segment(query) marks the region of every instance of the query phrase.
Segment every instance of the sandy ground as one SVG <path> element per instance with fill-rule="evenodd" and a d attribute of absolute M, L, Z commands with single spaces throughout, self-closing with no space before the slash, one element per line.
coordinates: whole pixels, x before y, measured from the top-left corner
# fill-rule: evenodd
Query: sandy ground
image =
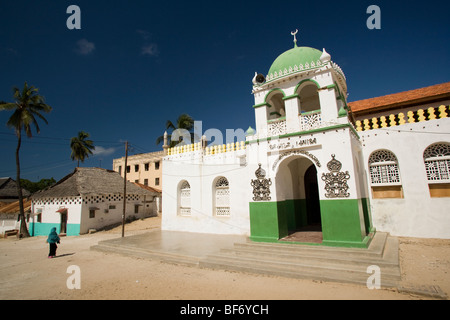
<path fill-rule="evenodd" d="M 364 286 L 249 274 L 245 273 L 212 270 L 162 263 L 155 261 L 104 253 L 90 250 L 91 246 L 102 240 L 121 237 L 121 226 L 114 229 L 93 234 L 62 238 L 56 258 L 47 259 L 48 246 L 45 242 L 46 237 L 37 237 L 18 240 L 13 237 L 6 239 L 0 239 L 0 299 L 59 299 L 63 300 L 80 299 L 139 299 L 240 300 L 361 299 L 367 300 L 378 299 L 433 299 L 428 296 L 402 292 L 392 289 L 370 290 Z M 428 288 L 436 285 L 450 297 L 450 240 L 400 238 L 400 254 L 403 279 L 402 285 L 409 288 Z M 161 218 L 156 217 L 136 221 L 126 226 L 126 235 L 136 234 L 160 227 Z M 73 275 L 67 272 L 70 265 L 79 266 L 81 289 L 68 289 L 66 280 Z"/>

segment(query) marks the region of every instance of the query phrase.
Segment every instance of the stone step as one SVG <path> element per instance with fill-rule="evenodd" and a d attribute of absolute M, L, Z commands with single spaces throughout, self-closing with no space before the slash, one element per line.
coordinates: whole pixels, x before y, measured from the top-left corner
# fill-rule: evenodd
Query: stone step
<path fill-rule="evenodd" d="M 242 246 L 237 243 L 233 249 L 222 249 L 220 253 L 238 257 L 246 257 L 266 259 L 270 258 L 272 260 L 297 262 L 308 261 L 317 263 L 324 262 L 338 262 L 365 266 L 374 264 L 379 266 L 392 267 L 398 267 L 399 263 L 398 256 L 398 240 L 393 238 L 389 238 L 386 244 L 383 256 L 372 254 L 369 252 L 336 252 L 331 249 L 314 251 L 315 250 L 303 250 L 299 248 L 295 250 L 276 250 L 276 247 L 267 248 L 264 246 Z"/>
<path fill-rule="evenodd" d="M 255 273 L 316 280 L 346 282 L 353 283 L 364 284 L 372 273 L 368 273 L 367 267 L 328 263 L 326 264 L 316 264 L 307 262 L 299 263 L 291 263 L 278 261 L 262 260 L 257 260 L 246 258 L 232 258 L 216 255 L 200 261 L 199 266 L 205 268 Z M 401 278 L 400 270 L 386 267 L 380 267 L 381 285 L 385 287 L 394 287 Z"/>
<path fill-rule="evenodd" d="M 271 257 L 261 258 L 262 257 L 256 258 L 245 256 L 236 256 L 232 254 L 215 254 L 207 256 L 207 259 L 203 259 L 200 264 L 206 261 L 219 261 L 222 265 L 227 263 L 231 265 L 238 262 L 255 266 L 256 265 L 260 265 L 274 267 L 281 269 L 290 269 L 295 270 L 304 268 L 313 269 L 319 272 L 322 270 L 329 270 L 348 271 L 353 273 L 358 272 L 366 274 L 368 266 L 375 265 L 380 267 L 382 274 L 391 275 L 396 277 L 400 276 L 400 271 L 397 265 L 382 265 L 373 263 L 357 264 L 351 261 L 339 260 L 324 260 L 320 261 L 313 259 L 300 259 L 296 260 L 290 259 L 271 259 Z"/>
<path fill-rule="evenodd" d="M 210 261 L 218 262 L 222 265 L 237 265 L 235 264 L 247 265 L 255 267 L 260 266 L 274 268 L 281 270 L 300 271 L 312 271 L 320 273 L 324 271 L 329 271 L 331 270 L 340 272 L 359 273 L 367 274 L 367 268 L 372 265 L 356 265 L 347 263 L 333 262 L 322 262 L 318 263 L 314 261 L 307 260 L 295 262 L 289 261 L 277 261 L 266 259 L 256 259 L 245 257 L 237 257 L 233 256 L 216 254 L 208 256 L 208 259 L 205 259 L 200 262 L 200 266 L 204 266 L 206 262 L 212 262 Z M 391 277 L 401 277 L 398 268 L 392 267 L 380 267 L 381 272 L 383 275 L 387 275 Z"/>
<path fill-rule="evenodd" d="M 101 241 L 96 245 L 90 247 L 91 250 L 100 251 L 100 252 L 120 254 L 122 255 L 146 259 L 155 260 L 166 263 L 177 264 L 197 267 L 199 263 L 199 258 L 191 256 L 179 254 L 147 249 L 143 248 L 139 248 L 125 245 Z"/>
<path fill-rule="evenodd" d="M 330 267 L 326 268 L 325 267 L 319 268 L 314 265 L 306 265 L 292 264 L 288 266 L 282 263 L 274 264 L 266 261 L 258 260 L 251 260 L 247 261 L 239 260 L 234 260 L 230 263 L 228 259 L 221 259 L 217 257 L 210 257 L 209 259 L 205 259 L 200 262 L 199 266 L 203 268 L 253 273 L 286 277 L 326 281 L 337 282 L 345 282 L 366 285 L 368 279 L 372 273 L 367 273 L 367 270 L 358 270 L 360 271 L 341 269 L 335 269 Z M 396 287 L 401 278 L 400 274 L 387 272 L 381 269 L 381 287 Z"/>
<path fill-rule="evenodd" d="M 369 266 L 375 265 L 380 268 L 381 276 L 381 285 L 385 287 L 394 287 L 401 277 L 398 254 L 398 240 L 381 233 L 373 239 L 368 249 L 352 248 L 340 248 L 320 246 L 276 243 L 256 243 L 252 242 L 242 243 L 236 243 L 233 249 L 223 249 L 217 254 L 210 255 L 199 262 L 200 267 L 267 274 L 290 277 L 305 278 L 328 281 L 350 282 L 364 285 L 372 272 L 367 272 Z"/>
<path fill-rule="evenodd" d="M 318 245 L 306 245 L 291 243 L 286 243 L 278 242 L 274 243 L 256 242 L 248 241 L 244 243 L 236 243 L 234 247 L 237 249 L 245 249 L 259 251 L 263 251 L 268 253 L 272 252 L 290 254 L 306 254 L 323 256 L 324 255 L 331 256 L 335 255 L 340 256 L 346 255 L 350 257 L 357 257 L 382 258 L 388 237 L 386 233 L 377 232 L 370 244 L 369 248 L 356 248 L 334 247 Z"/>
<path fill-rule="evenodd" d="M 119 239 L 101 241 L 90 249 L 104 252 L 160 261 L 166 263 L 179 264 L 196 267 L 262 274 L 327 281 L 333 281 L 355 283 L 365 285 L 367 280 L 372 274 L 367 272 L 367 267 L 373 265 L 379 266 L 381 273 L 381 286 L 386 287 L 395 287 L 401 278 L 398 253 L 398 240 L 383 233 L 378 232 L 373 238 L 368 249 L 357 248 L 348 248 L 282 243 L 237 242 L 230 248 L 222 249 L 218 248 L 205 255 L 199 256 L 185 255 L 178 252 L 171 252 L 151 248 L 151 245 L 145 245 L 141 242 Z"/>

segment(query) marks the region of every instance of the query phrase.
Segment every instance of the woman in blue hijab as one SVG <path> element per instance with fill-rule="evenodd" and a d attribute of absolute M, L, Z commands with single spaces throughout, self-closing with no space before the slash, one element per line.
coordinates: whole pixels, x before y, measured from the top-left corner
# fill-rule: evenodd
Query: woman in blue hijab
<path fill-rule="evenodd" d="M 51 230 L 49 235 L 47 241 L 49 244 L 50 248 L 48 258 L 53 258 L 55 255 L 56 257 L 57 242 L 58 244 L 60 243 L 60 239 L 57 233 L 56 232 L 56 227 L 53 227 Z"/>

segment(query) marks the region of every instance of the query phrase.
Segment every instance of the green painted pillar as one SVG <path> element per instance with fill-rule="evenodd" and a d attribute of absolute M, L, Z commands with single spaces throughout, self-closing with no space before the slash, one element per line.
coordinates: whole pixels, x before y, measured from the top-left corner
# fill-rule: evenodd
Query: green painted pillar
<path fill-rule="evenodd" d="M 366 234 L 363 209 L 361 203 L 361 199 L 334 199 L 332 200 L 321 200 L 320 203 L 322 224 L 323 240 L 323 245 L 351 247 L 367 247 L 370 239 Z"/>
<path fill-rule="evenodd" d="M 250 239 L 254 241 L 265 242 L 275 242 L 288 235 L 288 226 L 286 214 L 286 206 L 284 202 L 249 202 L 250 210 Z"/>

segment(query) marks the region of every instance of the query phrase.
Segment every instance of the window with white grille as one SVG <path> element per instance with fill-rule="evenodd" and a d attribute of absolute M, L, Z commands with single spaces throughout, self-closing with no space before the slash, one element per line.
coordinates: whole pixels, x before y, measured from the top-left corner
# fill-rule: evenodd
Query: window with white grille
<path fill-rule="evenodd" d="M 215 199 L 215 216 L 230 216 L 230 195 L 229 184 L 228 180 L 224 177 L 220 177 L 215 184 L 215 193 L 214 191 Z"/>
<path fill-rule="evenodd" d="M 449 182 L 450 180 L 450 143 L 437 143 L 430 146 L 425 150 L 423 155 L 426 171 L 428 181 L 433 181 L 438 182 L 442 181 Z"/>
<path fill-rule="evenodd" d="M 369 169 L 371 181 L 372 185 L 400 185 L 401 183 L 398 162 L 396 157 L 391 151 L 387 150 L 378 150 L 373 152 L 369 158 Z"/>
<path fill-rule="evenodd" d="M 186 216 L 190 216 L 191 214 L 191 189 L 189 184 L 187 181 L 183 181 L 180 186 L 179 199 L 180 199 L 179 206 L 179 215 Z"/>

